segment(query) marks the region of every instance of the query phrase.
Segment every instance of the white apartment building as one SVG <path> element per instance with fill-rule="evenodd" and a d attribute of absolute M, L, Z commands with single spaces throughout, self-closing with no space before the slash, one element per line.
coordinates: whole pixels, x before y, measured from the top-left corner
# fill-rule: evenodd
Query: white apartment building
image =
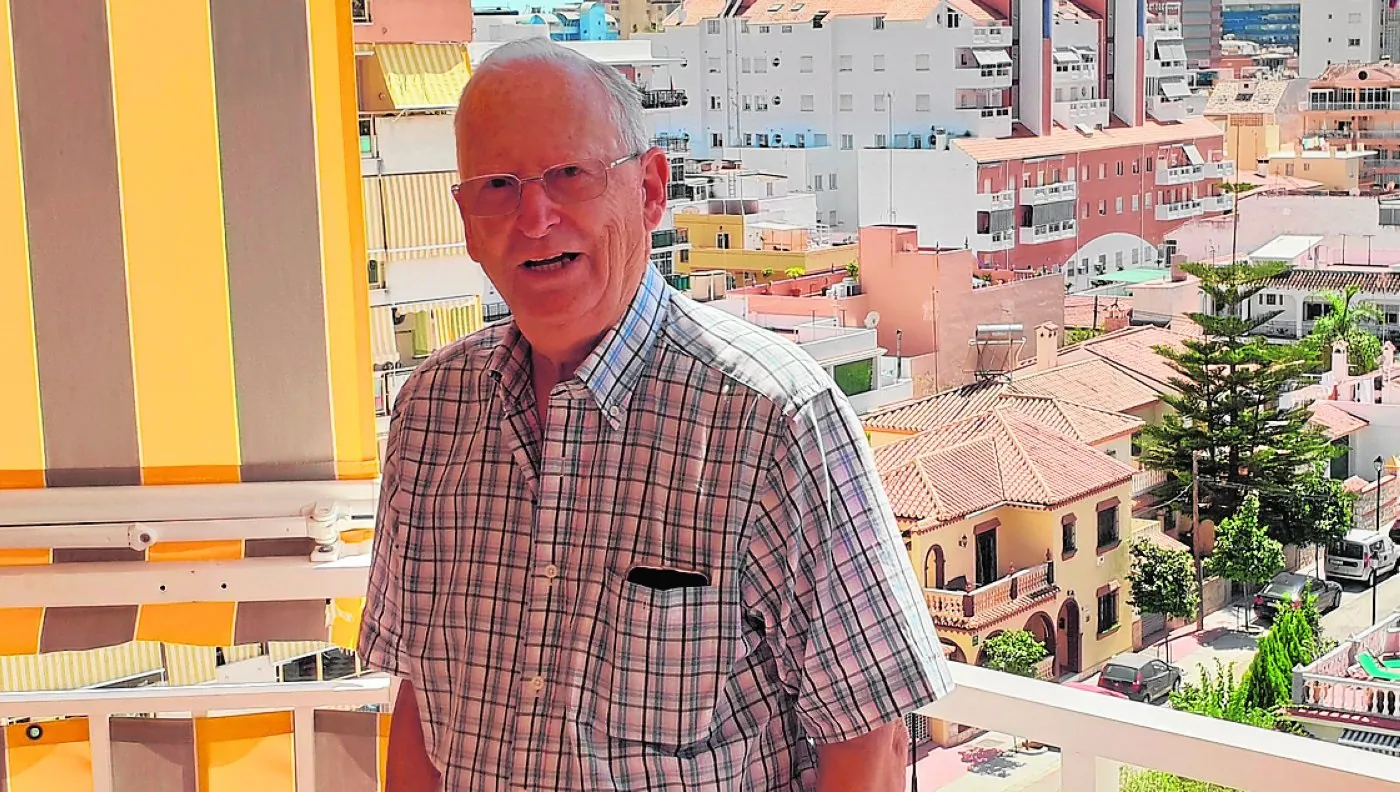
<path fill-rule="evenodd" d="M 1300 27 L 1298 76 L 1302 78 L 1318 78 L 1331 64 L 1370 64 L 1386 59 L 1400 62 L 1400 12 L 1391 7 L 1390 0 L 1300 0 Z"/>

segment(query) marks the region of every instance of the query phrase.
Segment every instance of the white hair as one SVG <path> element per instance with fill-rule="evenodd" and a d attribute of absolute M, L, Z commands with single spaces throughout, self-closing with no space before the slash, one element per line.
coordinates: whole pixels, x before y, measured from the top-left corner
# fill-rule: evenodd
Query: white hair
<path fill-rule="evenodd" d="M 461 108 L 465 108 L 467 99 L 477 81 L 490 72 L 516 62 L 534 62 L 555 64 L 596 77 L 610 98 L 612 120 L 627 154 L 636 154 L 647 150 L 650 145 L 643 118 L 640 89 L 631 83 L 618 71 L 612 67 L 595 61 L 546 37 L 540 36 L 509 41 L 493 49 L 474 70 L 463 92 L 459 109 L 458 124 L 464 123 Z"/>

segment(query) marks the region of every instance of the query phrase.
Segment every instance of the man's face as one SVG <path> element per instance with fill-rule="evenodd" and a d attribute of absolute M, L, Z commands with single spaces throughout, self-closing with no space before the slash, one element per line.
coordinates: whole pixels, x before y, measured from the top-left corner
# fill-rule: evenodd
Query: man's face
<path fill-rule="evenodd" d="M 650 233 L 664 213 L 667 163 L 661 151 L 626 151 L 612 119 L 608 95 L 596 78 L 555 64 L 521 61 L 478 74 L 479 83 L 468 96 L 457 142 L 460 179 L 506 173 L 529 180 L 558 165 L 591 160 L 607 164 L 631 155 L 641 155 L 608 170 L 606 191 L 589 201 L 558 201 L 539 180 L 523 183 L 518 208 L 504 215 L 464 218 L 468 250 L 502 294 L 531 345 L 559 350 L 592 343 L 619 320 L 634 294 L 649 257 Z"/>

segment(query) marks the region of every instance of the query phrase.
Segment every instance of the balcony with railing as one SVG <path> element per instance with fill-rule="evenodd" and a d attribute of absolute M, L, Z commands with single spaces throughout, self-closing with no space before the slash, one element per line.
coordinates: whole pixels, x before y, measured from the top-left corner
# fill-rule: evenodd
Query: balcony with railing
<path fill-rule="evenodd" d="M 1167 471 L 1157 470 L 1139 470 L 1133 474 L 1132 483 L 1132 496 L 1136 498 L 1146 494 L 1166 483 L 1167 479 Z"/>
<path fill-rule="evenodd" d="M 1013 42 L 1012 32 L 1010 26 L 1000 25 L 980 25 L 970 28 L 970 37 L 971 45 L 975 47 L 1010 47 Z"/>
<path fill-rule="evenodd" d="M 1233 181 L 1236 175 L 1236 162 L 1228 160 L 1224 161 L 1207 162 L 1204 166 L 1204 177 L 1207 179 L 1218 179 L 1228 181 Z"/>
<path fill-rule="evenodd" d="M 689 145 L 690 139 L 689 135 L 672 135 L 663 133 L 658 135 L 652 139 L 651 144 L 668 152 L 677 153 L 685 153 L 690 150 Z"/>
<path fill-rule="evenodd" d="M 688 99 L 685 91 L 681 89 L 654 89 L 640 91 L 643 109 L 657 109 L 685 107 L 688 103 Z"/>
<path fill-rule="evenodd" d="M 1008 189 L 997 192 L 985 193 L 978 193 L 973 196 L 974 210 L 984 212 L 1009 210 L 1014 208 L 1016 195 L 1014 189 Z"/>
<path fill-rule="evenodd" d="M 1052 110 L 1054 120 L 1067 128 L 1082 124 L 1091 128 L 1108 126 L 1109 120 L 1110 102 L 1106 99 L 1082 99 L 1080 100 L 1055 102 Z"/>
<path fill-rule="evenodd" d="M 1016 244 L 1016 234 L 1013 228 L 1000 231 L 973 235 L 970 241 L 970 245 L 973 250 L 981 252 L 992 252 L 1013 249 Z"/>
<path fill-rule="evenodd" d="M 964 128 L 974 136 L 999 138 L 1009 136 L 1011 132 L 1011 109 L 1007 107 L 962 107 L 955 110 Z"/>
<path fill-rule="evenodd" d="M 1075 220 L 1071 219 L 1020 228 L 1020 243 L 1025 244 L 1043 244 L 1063 240 L 1076 238 L 1078 232 Z"/>
<path fill-rule="evenodd" d="M 1059 590 L 1055 583 L 1054 561 L 1047 562 L 1020 570 L 985 585 L 965 591 L 956 591 L 933 588 L 925 588 L 925 600 L 935 624 L 963 629 L 979 629 L 995 622 L 1013 612 L 1021 612 L 1019 606 L 1029 607 L 1037 603 L 1053 599 Z"/>
<path fill-rule="evenodd" d="M 1077 183 L 1072 181 L 1065 181 L 1051 184 L 1021 188 L 1021 204 L 1026 205 L 1039 205 L 1064 201 L 1073 201 L 1077 199 Z"/>
<path fill-rule="evenodd" d="M 675 229 L 656 230 L 652 232 L 652 249 L 656 250 L 689 245 L 688 229 L 684 228 L 673 228 Z"/>
<path fill-rule="evenodd" d="M 1204 206 L 1202 201 L 1198 199 L 1190 199 L 1179 202 L 1158 204 L 1155 210 L 1156 219 L 1160 221 L 1170 221 L 1186 219 L 1198 216 L 1204 213 Z"/>
<path fill-rule="evenodd" d="M 1204 112 L 1207 100 L 1206 96 L 1201 93 L 1178 97 L 1152 96 L 1147 98 L 1147 112 L 1157 121 L 1166 123 L 1183 121 L 1189 118 L 1200 117 Z"/>
<path fill-rule="evenodd" d="M 996 66 L 974 66 L 955 68 L 954 84 L 959 88 L 972 89 L 992 89 L 1009 88 L 1012 84 L 1012 70 L 1010 65 Z"/>
<path fill-rule="evenodd" d="M 1219 195 L 1206 196 L 1201 199 L 1202 205 L 1203 212 L 1220 212 L 1233 210 L 1235 206 L 1236 198 L 1233 194 L 1221 194 Z"/>
<path fill-rule="evenodd" d="M 1194 183 L 1200 181 L 1204 178 L 1205 165 L 1184 165 L 1176 167 L 1161 167 L 1160 162 L 1156 172 L 1155 182 L 1157 186 L 1170 186 Z"/>

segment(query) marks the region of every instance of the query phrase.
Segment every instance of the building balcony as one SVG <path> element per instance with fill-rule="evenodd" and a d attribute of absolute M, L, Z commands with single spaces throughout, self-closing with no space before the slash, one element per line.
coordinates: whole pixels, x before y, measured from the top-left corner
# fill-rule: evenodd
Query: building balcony
<path fill-rule="evenodd" d="M 1072 201 L 1077 199 L 1077 183 L 1070 181 L 1039 186 L 1021 188 L 1021 204 L 1026 205 L 1039 205 L 1063 201 Z"/>
<path fill-rule="evenodd" d="M 1179 21 L 1175 20 L 1162 21 L 1145 25 L 1145 34 L 1148 47 L 1159 42 L 1170 41 L 1183 41 L 1182 27 Z"/>
<path fill-rule="evenodd" d="M 1166 123 L 1183 121 L 1189 118 L 1202 116 L 1206 105 L 1207 97 L 1199 94 L 1193 94 L 1179 98 L 1171 98 L 1160 96 L 1149 97 L 1147 101 L 1147 112 L 1157 121 Z"/>
<path fill-rule="evenodd" d="M 1081 124 L 1094 128 L 1105 127 L 1109 124 L 1109 116 L 1110 102 L 1106 99 L 1087 99 L 1074 101 L 1056 102 L 1053 107 L 1053 116 L 1055 121 L 1068 128 Z"/>
<path fill-rule="evenodd" d="M 658 89 L 654 90 L 641 90 L 641 97 L 643 109 L 656 109 L 685 107 L 688 103 L 688 99 L 684 90 L 678 89 Z"/>
<path fill-rule="evenodd" d="M 1167 471 L 1157 470 L 1141 470 L 1133 473 L 1132 484 L 1132 495 L 1135 499 L 1166 483 L 1167 479 Z"/>
<path fill-rule="evenodd" d="M 1093 62 L 1070 64 L 1061 64 L 1056 67 L 1053 76 L 1053 85 L 1078 85 L 1083 83 L 1096 84 L 1098 80 L 1098 73 L 1097 64 Z"/>
<path fill-rule="evenodd" d="M 859 414 L 864 414 L 889 405 L 913 399 L 913 381 L 909 379 L 902 379 L 886 384 L 867 392 L 855 394 L 848 397 L 853 409 Z"/>
<path fill-rule="evenodd" d="M 936 625 L 964 630 L 978 630 L 1011 615 L 1017 614 L 1038 603 L 1054 599 L 1060 590 L 1055 583 L 1054 562 L 1047 562 L 1018 571 L 983 586 L 965 591 L 957 591 L 933 588 L 925 588 L 925 601 Z"/>
<path fill-rule="evenodd" d="M 689 151 L 689 135 L 671 135 L 663 133 L 653 138 L 651 144 L 668 152 L 677 153 L 684 153 Z"/>
<path fill-rule="evenodd" d="M 831 320 L 819 320 L 815 323 L 805 323 L 796 327 L 798 345 L 818 363 L 827 366 L 837 365 L 855 360 L 877 357 L 882 351 L 877 344 L 876 332 L 871 329 L 838 326 Z"/>
<path fill-rule="evenodd" d="M 1307 110 L 1317 112 L 1376 112 L 1400 110 L 1400 101 L 1366 102 L 1337 102 L 1314 100 L 1309 100 Z"/>
<path fill-rule="evenodd" d="M 674 229 L 656 230 L 652 232 L 652 249 L 656 250 L 689 245 L 688 228 L 675 228 Z"/>
<path fill-rule="evenodd" d="M 1199 216 L 1204 212 L 1203 202 L 1197 198 L 1176 203 L 1160 204 L 1155 208 L 1156 219 L 1160 221 L 1171 221 L 1187 219 Z"/>
<path fill-rule="evenodd" d="M 975 211 L 1001 211 L 1013 209 L 1015 205 L 1015 190 L 1010 189 L 991 193 L 977 193 L 973 199 Z"/>
<path fill-rule="evenodd" d="M 1205 165 L 1185 165 L 1180 167 L 1167 168 L 1161 167 L 1157 168 L 1155 182 L 1156 186 L 1169 186 L 1195 183 L 1205 178 L 1204 171 Z"/>
<path fill-rule="evenodd" d="M 1077 228 L 1074 220 L 1066 220 L 1033 227 L 1021 227 L 1020 232 L 1020 244 L 1042 244 L 1069 239 L 1074 239 L 1077 235 Z"/>
<path fill-rule="evenodd" d="M 1013 42 L 1012 32 L 1010 26 L 996 25 L 971 27 L 971 44 L 975 47 L 1010 47 Z"/>
<path fill-rule="evenodd" d="M 1144 64 L 1144 76 L 1148 78 L 1185 78 L 1188 74 L 1187 62 L 1182 60 L 1162 60 L 1147 58 Z"/>
<path fill-rule="evenodd" d="M 1218 212 L 1229 211 L 1234 209 L 1236 197 L 1231 194 L 1220 194 L 1222 195 L 1206 196 L 1201 199 L 1202 207 L 1204 212 Z"/>
<path fill-rule="evenodd" d="M 1209 162 L 1204 165 L 1204 176 L 1208 179 L 1218 179 L 1228 181 L 1233 181 L 1236 176 L 1236 163 L 1233 161 L 1221 161 L 1219 162 Z"/>
<path fill-rule="evenodd" d="M 1010 66 L 975 66 L 955 69 L 955 78 L 954 83 L 956 87 L 967 89 L 992 89 L 1009 88 L 1012 84 L 1012 71 Z"/>
<path fill-rule="evenodd" d="M 970 241 L 972 249 L 979 252 L 992 252 L 1013 249 L 1016 245 L 1016 235 L 1014 230 L 1009 229 L 999 232 L 974 235 Z"/>
<path fill-rule="evenodd" d="M 973 107 L 969 108 L 958 108 L 956 112 L 960 119 L 963 127 L 974 136 L 979 137 L 997 138 L 1008 137 L 1011 133 L 1011 112 L 1009 107 Z"/>

